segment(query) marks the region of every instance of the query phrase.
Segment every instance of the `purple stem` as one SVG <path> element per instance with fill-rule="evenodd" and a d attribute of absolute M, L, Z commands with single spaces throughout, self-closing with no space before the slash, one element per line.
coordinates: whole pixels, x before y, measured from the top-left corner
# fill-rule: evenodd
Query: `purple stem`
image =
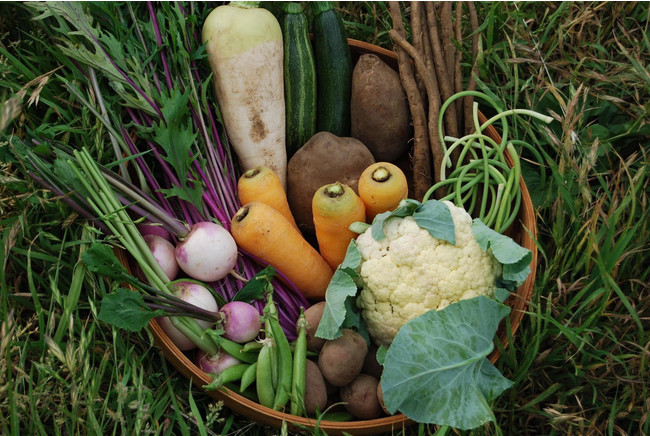
<path fill-rule="evenodd" d="M 161 155 L 156 144 L 150 141 L 145 141 L 154 154 L 156 159 L 163 169 L 164 172 L 172 175 L 172 179 L 177 183 L 179 182 L 173 175 L 173 171 L 168 164 Z M 135 123 L 141 126 L 150 127 L 153 125 L 153 121 L 150 117 L 145 114 L 140 114 L 141 118 L 137 116 L 134 112 L 128 109 L 132 119 Z"/>
<path fill-rule="evenodd" d="M 163 47 L 161 34 L 152 3 L 147 1 L 147 4 L 152 21 L 154 31 L 159 48 Z M 169 89 L 173 89 L 173 84 L 171 78 L 169 67 L 165 53 L 163 50 L 160 50 L 161 59 L 165 73 L 165 78 Z"/>
<path fill-rule="evenodd" d="M 162 169 L 165 177 L 167 178 L 168 182 L 166 186 L 181 186 L 181 185 L 171 166 L 166 161 L 161 154 L 157 145 L 150 141 L 146 141 L 148 145 Z M 193 205 L 191 207 L 192 211 L 190 214 L 190 206 L 183 201 L 179 202 L 183 209 L 183 217 L 188 219 L 188 223 L 192 224 L 196 222 L 205 220 Z M 138 123 L 141 125 L 153 125 L 152 120 L 144 114 L 142 114 L 143 120 Z M 132 117 L 136 123 L 138 118 L 132 113 Z"/>
<path fill-rule="evenodd" d="M 200 131 L 206 143 L 204 149 L 207 154 L 207 169 L 208 173 L 211 177 L 211 183 L 205 183 L 213 186 L 220 200 L 220 204 L 224 207 L 227 216 L 231 217 L 240 207 L 235 193 L 237 189 L 236 181 L 231 178 L 225 178 L 221 169 L 224 167 L 223 163 L 223 159 L 218 159 L 215 153 L 215 149 L 212 145 L 209 134 L 205 130 L 203 121 L 192 107 L 192 113 L 195 120 L 195 124 L 201 126 Z M 207 181 L 207 177 L 202 177 Z M 233 171 L 231 174 L 235 174 Z"/>
<path fill-rule="evenodd" d="M 204 195 L 203 198 L 204 203 L 210 213 L 207 215 L 211 215 L 216 218 L 219 222 L 226 230 L 230 231 L 230 220 L 219 207 L 211 197 Z"/>
<path fill-rule="evenodd" d="M 294 299 L 294 301 L 298 303 L 306 308 L 310 306 L 309 302 L 288 277 L 281 272 L 276 269 L 276 274 L 279 279 L 281 279 L 281 282 L 276 281 L 276 286 L 273 287 L 281 288 L 286 291 L 286 295 Z M 260 265 L 266 266 L 268 264 L 257 257 L 253 255 L 248 252 L 242 251 L 245 256 L 251 260 L 258 263 Z M 298 314 L 296 312 L 296 317 Z M 288 287 L 288 289 L 284 287 Z"/>
<path fill-rule="evenodd" d="M 158 23 L 154 12 L 152 3 L 148 1 L 148 7 L 153 24 L 155 34 L 159 47 L 162 48 L 162 39 Z M 203 120 L 199 118 L 194 109 L 195 108 L 190 108 L 196 125 L 200 126 L 201 133 L 208 144 L 207 149 L 209 150 L 213 150 L 209 136 L 205 131 L 203 122 L 198 122 Z M 171 75 L 169 71 L 168 65 L 165 54 L 161 49 L 161 57 L 168 81 L 168 85 L 171 89 L 173 86 L 170 79 Z M 216 192 L 213 186 L 209 186 L 209 194 L 216 198 L 222 197 L 220 203 L 223 204 L 226 199 L 222 196 L 213 196 Z M 223 216 L 223 212 L 220 212 L 218 219 L 225 225 L 230 222 L 228 218 L 224 219 Z M 203 179 L 206 179 L 205 175 L 198 164 L 195 159 L 195 166 L 200 173 Z M 224 186 L 222 177 L 216 177 L 217 182 L 216 186 Z M 194 69 L 194 74 L 199 84 L 200 82 L 200 78 L 195 68 Z M 219 176 L 218 172 L 214 171 L 215 175 Z M 195 67 L 194 62 L 190 64 Z M 215 204 L 213 199 L 211 204 Z M 204 195 L 204 199 L 208 200 Z M 233 203 L 229 202 L 229 206 Z M 213 166 L 216 166 L 213 161 Z M 232 213 L 233 213 L 237 210 L 235 209 Z"/>
<path fill-rule="evenodd" d="M 219 199 L 225 214 L 229 217 L 233 216 L 237 209 L 233 210 L 232 203 L 233 205 L 232 190 L 223 189 L 228 186 L 227 180 L 222 175 L 219 169 L 212 160 L 208 157 L 206 180 L 213 188 L 214 193 Z"/>
<path fill-rule="evenodd" d="M 221 143 L 213 113 L 209 105 L 207 105 L 208 118 L 212 129 L 212 133 L 217 143 L 217 147 L 214 147 L 207 132 L 204 131 L 204 122 L 196 123 L 201 126 L 202 133 L 206 142 L 206 148 L 209 157 L 209 161 L 214 168 L 224 168 L 228 165 L 227 171 L 231 174 L 230 180 L 226 181 L 219 173 L 215 171 L 219 176 L 215 178 L 220 181 L 219 186 L 229 187 L 226 191 L 232 193 L 236 192 L 237 180 L 234 176 L 236 174 L 232 159 L 227 156 Z M 201 80 L 198 67 L 193 60 L 190 63 L 192 73 L 196 81 L 199 93 L 201 93 Z M 235 213 L 240 206 L 234 194 L 231 200 L 227 206 L 231 216 Z M 192 27 L 193 35 L 196 43 L 201 44 L 198 33 L 196 31 L 196 27 Z M 191 50 L 191 45 L 190 41 L 186 39 L 185 43 L 189 53 Z M 219 159 L 215 154 L 215 148 L 220 152 Z M 184 8 L 179 5 L 182 13 L 185 13 Z"/>
<path fill-rule="evenodd" d="M 202 156 L 197 157 L 191 154 L 190 155 L 191 158 L 200 180 L 201 180 L 205 183 L 204 197 L 212 197 L 213 201 L 216 201 L 222 207 L 222 201 L 220 201 L 220 195 L 222 186 L 219 184 L 214 184 L 210 176 L 212 174 L 206 174 L 201 166 L 200 157 Z"/>
<path fill-rule="evenodd" d="M 198 222 L 201 222 L 206 220 L 194 206 L 189 203 L 185 201 L 180 200 L 178 205 L 181 210 L 181 214 L 188 224 L 192 225 Z"/>

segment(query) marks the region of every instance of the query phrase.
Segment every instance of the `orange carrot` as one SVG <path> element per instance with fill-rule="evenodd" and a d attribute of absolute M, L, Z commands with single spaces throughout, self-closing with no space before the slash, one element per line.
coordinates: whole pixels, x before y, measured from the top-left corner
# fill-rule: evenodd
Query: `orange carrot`
<path fill-rule="evenodd" d="M 365 204 L 367 221 L 371 222 L 377 214 L 395 209 L 403 199 L 407 198 L 408 192 L 408 186 L 406 177 L 400 168 L 393 164 L 386 162 L 378 162 L 369 166 L 362 174 L 359 179 L 358 186 L 359 195 Z"/>
<path fill-rule="evenodd" d="M 356 237 L 357 233 L 350 231 L 349 226 L 355 222 L 365 222 L 365 207 L 362 201 L 351 188 L 346 185 L 337 182 L 320 187 L 314 195 L 312 203 L 312 210 L 316 236 L 321 254 L 334 270 L 343 262 L 350 241 Z"/>
<path fill-rule="evenodd" d="M 308 243 L 297 229 L 285 218 L 283 214 L 263 202 L 250 202 L 239 209 L 233 217 L 231 224 L 231 234 L 240 248 L 274 267 L 298 288 L 307 299 L 323 299 L 333 271 L 317 250 Z"/>
<path fill-rule="evenodd" d="M 279 178 L 276 173 L 266 166 L 258 166 L 247 171 L 239 178 L 238 185 L 238 194 L 241 204 L 244 205 L 254 201 L 259 201 L 269 205 L 280 212 L 298 229 L 295 220 L 289 207 L 285 191 Z"/>

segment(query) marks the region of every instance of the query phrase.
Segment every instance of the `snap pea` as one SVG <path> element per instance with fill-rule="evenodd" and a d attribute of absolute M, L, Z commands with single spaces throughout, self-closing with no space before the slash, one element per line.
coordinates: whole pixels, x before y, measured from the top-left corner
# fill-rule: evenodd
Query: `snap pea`
<path fill-rule="evenodd" d="M 277 352 L 278 379 L 275 398 L 273 408 L 277 410 L 283 409 L 288 401 L 291 390 L 292 374 L 293 370 L 292 365 L 292 355 L 290 346 L 287 338 L 276 317 L 270 319 L 270 325 Z"/>
<path fill-rule="evenodd" d="M 251 385 L 255 382 L 258 363 L 256 361 L 249 366 L 243 374 L 241 378 L 240 391 L 243 392 Z"/>
<path fill-rule="evenodd" d="M 216 337 L 216 341 L 220 348 L 224 350 L 225 352 L 243 362 L 251 364 L 256 362 L 258 353 L 254 351 L 250 351 L 246 352 L 243 351 L 244 345 L 235 342 L 227 339 L 220 335 Z"/>
<path fill-rule="evenodd" d="M 271 342 L 266 342 L 260 351 L 258 357 L 256 372 L 256 390 L 259 402 L 263 406 L 271 408 L 273 407 L 275 397 L 275 393 L 272 381 L 271 360 Z"/>
<path fill-rule="evenodd" d="M 290 413 L 293 415 L 303 416 L 305 413 L 304 399 L 306 379 L 307 334 L 306 333 L 306 321 L 304 312 L 301 308 L 301 313 L 298 320 L 298 336 L 295 342 L 293 358 L 293 374 L 290 409 Z"/>
<path fill-rule="evenodd" d="M 280 325 L 278 315 L 278 311 L 273 299 L 272 293 L 267 294 L 267 303 L 264 309 L 266 333 L 272 340 L 273 346 L 272 351 L 273 355 L 272 362 L 277 366 L 271 370 L 276 371 L 277 377 L 277 383 L 275 386 L 275 395 L 273 408 L 277 410 L 282 410 L 288 402 L 291 390 L 292 372 L 292 354 L 290 345 L 286 336 Z"/>
<path fill-rule="evenodd" d="M 271 379 L 274 390 L 277 389 L 279 368 L 278 367 L 277 348 L 275 344 L 271 330 L 270 321 L 267 314 L 267 318 L 265 321 L 265 331 L 267 339 L 270 341 L 271 347 L 269 352 L 270 356 L 271 364 Z"/>
<path fill-rule="evenodd" d="M 224 383 L 228 383 L 240 380 L 244 373 L 250 365 L 246 363 L 239 363 L 231 366 L 225 369 L 213 378 L 212 382 L 211 382 L 203 388 L 207 390 L 212 390 L 217 389 L 223 385 Z"/>
<path fill-rule="evenodd" d="M 259 352 L 263 345 L 261 341 L 256 340 L 244 343 L 241 351 L 245 353 L 250 352 Z"/>
<path fill-rule="evenodd" d="M 320 353 L 316 351 L 307 350 L 306 356 L 309 357 L 315 357 L 319 356 Z M 290 348 L 293 354 L 295 351 L 296 342 L 295 340 L 291 342 L 290 343 Z"/>

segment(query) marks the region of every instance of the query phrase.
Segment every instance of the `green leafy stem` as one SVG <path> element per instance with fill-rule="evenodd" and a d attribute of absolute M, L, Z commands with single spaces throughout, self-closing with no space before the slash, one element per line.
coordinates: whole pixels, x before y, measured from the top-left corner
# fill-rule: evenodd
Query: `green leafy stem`
<path fill-rule="evenodd" d="M 88 202 L 95 211 L 96 215 L 105 225 L 137 262 L 151 287 L 171 296 L 173 287 L 172 283 L 158 264 L 141 234 L 112 189 L 106 178 L 86 148 L 73 151 L 74 160 L 67 162 L 88 195 Z M 194 318 L 183 316 L 170 318 L 173 324 L 186 336 L 207 353 L 214 354 L 218 348 L 214 342 L 203 335 L 203 331 Z"/>

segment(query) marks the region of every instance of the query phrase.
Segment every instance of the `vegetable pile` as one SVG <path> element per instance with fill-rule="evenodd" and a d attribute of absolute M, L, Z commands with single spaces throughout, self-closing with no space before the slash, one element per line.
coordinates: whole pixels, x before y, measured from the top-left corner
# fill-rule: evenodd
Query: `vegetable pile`
<path fill-rule="evenodd" d="M 509 385 L 486 358 L 493 349 L 492 341 L 500 320 L 510 312 L 509 307 L 501 303 L 523 282 L 530 272 L 531 253 L 506 236 L 499 234 L 451 203 L 433 200 L 423 203 L 408 199 L 402 202 L 397 209 L 379 214 L 356 240 L 351 242 L 344 262 L 339 266 L 327 291 L 326 302 L 316 333 L 317 337 L 337 341 L 346 329 L 354 329 L 367 334 L 370 343 L 380 346 L 376 357 L 383 366 L 379 388 L 387 412 L 392 413 L 398 410 L 421 422 L 432 422 L 462 428 L 474 428 L 467 422 L 482 423 L 490 421 L 490 410 L 484 406 Z M 432 390 L 430 386 L 445 385 L 445 376 L 454 379 L 454 386 Z M 452 401 L 441 398 L 459 390 L 463 394 Z M 479 331 L 486 342 L 476 342 Z M 490 377 L 484 377 L 481 371 L 489 371 Z"/>
<path fill-rule="evenodd" d="M 438 111 L 423 128 L 423 101 L 400 51 L 399 73 L 374 54 L 352 58 L 341 19 L 329 2 L 284 3 L 278 16 L 254 2 L 234 2 L 205 11 L 195 4 L 29 3 L 52 43 L 52 55 L 66 54 L 60 72 L 68 92 L 84 111 L 91 111 L 105 135 L 87 140 L 105 143 L 104 154 L 92 156 L 87 146 L 40 132 L 12 140 L 13 149 L 29 170 L 31 176 L 96 225 L 99 241 L 83 257 L 90 270 L 111 280 L 115 289 L 101 300 L 100 320 L 134 332 L 155 320 L 174 344 L 213 379 L 205 390 L 228 389 L 265 407 L 298 416 L 337 420 L 372 419 L 400 412 L 417 421 L 471 429 L 492 419 L 488 403 L 511 385 L 486 358 L 492 351 L 495 332 L 510 308 L 502 302 L 527 278 L 533 256 L 504 234 L 518 217 L 521 194 L 517 146 L 531 147 L 508 137 L 506 115 L 526 113 L 548 123 L 549 118 L 529 111 L 501 110 L 497 102 L 475 91 L 445 93 L 439 108 L 425 79 L 428 105 Z M 467 112 L 463 122 L 449 122 L 442 115 L 468 96 L 485 99 L 498 114 L 481 124 L 477 102 Z M 436 179 L 423 179 L 422 138 L 441 145 L 435 159 Z M 390 34 L 397 44 L 408 49 L 400 35 L 401 13 L 390 3 L 397 31 Z M 503 129 L 501 143 L 485 132 L 495 122 Z M 118 261 L 114 249 L 129 257 Z M 462 77 L 453 78 L 456 87 L 462 86 Z M 416 56 L 420 78 L 426 77 Z M 450 11 L 444 5 L 439 19 Z"/>

